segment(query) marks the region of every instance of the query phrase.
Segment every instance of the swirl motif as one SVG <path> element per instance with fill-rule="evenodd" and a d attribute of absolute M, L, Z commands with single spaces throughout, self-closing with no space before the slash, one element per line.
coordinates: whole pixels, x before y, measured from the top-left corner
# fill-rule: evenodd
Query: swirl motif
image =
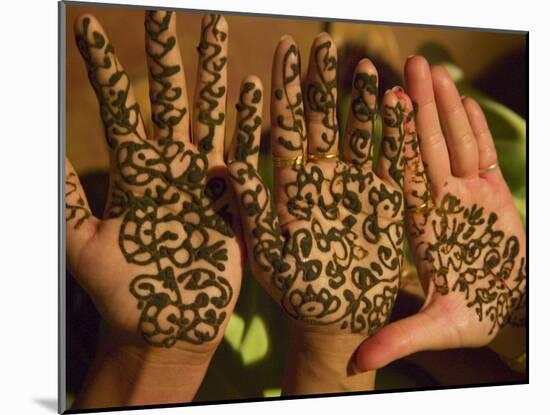
<path fill-rule="evenodd" d="M 116 170 L 109 214 L 110 218 L 121 218 L 119 246 L 127 263 L 141 266 L 148 271 L 134 277 L 129 286 L 130 293 L 136 298 L 140 312 L 139 327 L 146 341 L 155 346 L 170 347 L 180 340 L 195 344 L 202 344 L 216 339 L 221 326 L 227 317 L 226 309 L 233 297 L 233 290 L 227 279 L 219 273 L 225 271 L 228 258 L 226 239 L 235 237 L 231 227 L 233 219 L 228 210 L 226 181 L 220 177 L 208 177 L 208 159 L 204 153 L 174 136 L 174 128 L 188 112 L 186 108 L 175 105 L 183 92 L 168 79 L 181 70 L 180 65 L 168 66 L 162 58 L 176 46 L 175 36 L 164 37 L 174 13 L 147 12 L 145 26 L 149 42 L 146 52 L 150 60 L 150 78 L 153 85 L 151 99 L 154 110 L 153 122 L 164 134 L 156 140 L 146 140 L 138 128 L 139 108 L 137 104 L 129 104 L 130 82 L 114 56 L 114 50 L 101 33 L 90 30 L 90 19 L 83 19 L 83 32 L 77 39 L 78 46 L 87 63 L 90 80 L 97 94 L 109 144 L 112 148 Z M 95 48 L 105 55 L 102 65 L 96 65 L 91 58 Z M 215 89 L 212 83 L 204 92 L 217 96 L 222 88 Z M 212 17 L 210 30 L 216 31 L 218 17 Z M 199 51 L 212 46 L 203 39 Z M 223 59 L 213 65 L 217 68 L 226 61 Z M 107 82 L 101 82 L 106 73 L 110 74 Z M 208 122 L 218 122 L 208 117 Z"/>

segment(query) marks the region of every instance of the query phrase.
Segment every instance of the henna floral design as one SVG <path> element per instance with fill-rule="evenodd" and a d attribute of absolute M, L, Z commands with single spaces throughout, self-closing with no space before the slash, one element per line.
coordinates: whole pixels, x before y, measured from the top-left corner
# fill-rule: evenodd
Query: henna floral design
<path fill-rule="evenodd" d="M 175 36 L 163 36 L 174 16 L 172 12 L 147 12 L 145 26 L 149 44 L 156 45 L 145 49 L 150 61 L 151 99 L 154 110 L 153 122 L 164 134 L 156 140 L 146 140 L 141 128 L 138 104 L 129 98 L 130 83 L 127 75 L 118 63 L 111 45 L 101 33 L 90 29 L 90 18 L 83 19 L 83 31 L 77 38 L 77 44 L 87 64 L 89 77 L 98 97 L 108 142 L 113 152 L 115 172 L 108 217 L 120 219 L 119 247 L 127 262 L 142 267 L 144 272 L 134 277 L 129 287 L 140 311 L 139 327 L 145 339 L 154 346 L 170 347 L 180 340 L 195 344 L 201 344 L 214 340 L 227 316 L 226 310 L 234 295 L 232 286 L 224 276 L 228 255 L 227 243 L 235 239 L 225 176 L 209 176 L 207 156 L 187 141 L 175 136 L 174 128 L 187 114 L 187 108 L 177 103 L 183 91 L 170 80 L 172 76 L 183 69 L 178 65 L 168 66 L 163 58 L 176 46 Z M 105 56 L 100 65 L 91 55 L 100 52 Z"/>
<path fill-rule="evenodd" d="M 390 162 L 395 183 L 383 181 L 361 163 L 331 162 L 330 166 L 308 161 L 287 168 L 284 179 L 278 185 L 286 214 L 285 223 L 281 225 L 268 189 L 249 158 L 243 157 L 237 161 L 233 177 L 239 194 L 242 222 L 248 224 L 248 244 L 249 256 L 261 281 L 290 317 L 305 324 L 333 327 L 337 330 L 371 334 L 386 324 L 391 314 L 398 288 L 403 258 L 403 240 L 404 236 L 402 183 L 404 163 L 400 162 L 404 136 L 402 125 L 405 121 L 401 104 L 383 107 L 383 119 L 389 132 L 383 139 L 384 156 Z M 299 72 L 297 47 L 292 43 L 283 53 L 281 67 L 274 70 L 282 70 L 282 86 L 273 90 L 275 103 L 286 110 L 286 117 L 278 113 L 274 120 L 281 134 L 273 139 L 287 150 L 302 150 L 306 137 L 302 95 L 295 87 Z M 323 147 L 314 150 L 321 152 L 332 150 L 337 138 L 335 78 L 321 77 L 321 82 L 308 82 L 305 97 L 309 110 L 321 113 Z M 354 85 L 361 95 L 352 105 L 352 115 L 361 120 L 374 120 L 376 108 L 368 105 L 364 94 L 377 94 L 376 76 L 359 72 Z M 336 71 L 336 56 L 327 54 L 332 42 L 324 42 L 312 53 L 320 70 Z M 370 158 L 371 131 L 357 129 L 353 133 L 351 147 L 366 159 Z M 240 152 L 245 155 L 252 152 L 252 142 L 247 143 L 248 148 Z"/>

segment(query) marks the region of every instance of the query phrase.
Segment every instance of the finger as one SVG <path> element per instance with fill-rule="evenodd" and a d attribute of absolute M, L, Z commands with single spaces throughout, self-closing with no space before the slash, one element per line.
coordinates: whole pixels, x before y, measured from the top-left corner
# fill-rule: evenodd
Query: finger
<path fill-rule="evenodd" d="M 372 150 L 372 138 L 377 108 L 378 84 L 378 75 L 376 69 L 370 60 L 364 59 L 358 63 L 355 70 L 353 83 L 351 107 L 347 122 L 344 145 L 343 156 L 345 161 L 367 168 L 372 168 L 372 159 L 373 155 Z"/>
<path fill-rule="evenodd" d="M 422 213 L 428 206 L 430 199 L 429 185 L 428 180 L 420 154 L 419 146 L 414 119 L 414 111 L 412 103 L 409 97 L 402 91 L 397 91 L 396 95 L 404 107 L 404 116 L 405 120 L 404 127 L 404 191 L 406 203 L 406 212 L 411 214 Z"/>
<path fill-rule="evenodd" d="M 440 66 L 437 66 L 432 69 L 432 75 L 435 97 L 439 113 L 444 127 L 446 140 L 451 162 L 451 169 L 454 176 L 466 178 L 476 177 L 478 173 L 478 153 L 476 141 L 465 111 L 458 91 L 453 81 L 450 77 L 446 69 Z"/>
<path fill-rule="evenodd" d="M 447 179 L 451 175 L 451 170 L 448 152 L 444 137 L 440 126 L 434 94 L 430 69 L 428 63 L 423 57 L 416 56 L 407 60 L 405 67 L 405 75 L 408 93 L 411 99 L 416 105 L 415 115 L 416 125 L 420 147 L 420 153 L 429 177 L 431 185 L 437 188 L 442 188 Z"/>
<path fill-rule="evenodd" d="M 403 90 L 398 87 L 391 90 L 386 91 L 382 101 L 382 119 L 383 123 L 382 138 L 378 163 L 376 170 L 377 175 L 382 179 L 393 184 L 399 188 L 403 188 L 404 168 L 404 139 L 405 109 L 395 92 Z"/>
<path fill-rule="evenodd" d="M 258 168 L 258 161 L 261 132 L 263 100 L 263 91 L 262 84 L 258 77 L 254 76 L 249 76 L 242 81 L 239 100 L 236 106 L 237 110 L 237 120 L 235 132 L 229 149 L 228 158 L 229 163 L 236 161 L 244 162 L 256 169 Z"/>
<path fill-rule="evenodd" d="M 247 254 L 251 271 L 266 290 L 279 302 L 281 295 L 281 290 L 274 290 L 275 286 L 271 283 L 276 280 L 278 274 L 287 271 L 288 267 L 282 260 L 283 244 L 279 222 L 276 212 L 272 203 L 269 190 L 254 167 L 245 161 L 235 160 L 229 164 L 230 177 L 239 208 L 240 218 L 247 249 Z"/>
<path fill-rule="evenodd" d="M 199 59 L 195 97 L 195 106 L 193 128 L 193 140 L 204 154 L 208 155 L 210 163 L 223 164 L 224 156 L 225 121 L 227 80 L 228 26 L 224 17 L 220 15 L 210 14 L 203 17 L 202 23 L 200 43 L 198 47 Z"/>
<path fill-rule="evenodd" d="M 463 100 L 463 104 L 475 137 L 476 138 L 478 153 L 478 163 L 480 174 L 484 176 L 495 175 L 501 176 L 501 173 L 499 167 L 493 168 L 486 172 L 484 170 L 496 165 L 498 162 L 498 158 L 496 148 L 484 114 L 478 103 L 473 99 L 469 97 L 465 97 Z"/>
<path fill-rule="evenodd" d="M 304 152 L 303 148 L 306 136 L 303 103 L 300 82 L 300 71 L 299 52 L 294 40 L 287 35 L 282 37 L 277 46 L 274 56 L 272 75 L 271 120 L 271 145 L 274 158 L 284 159 L 284 160 L 302 156 Z"/>
<path fill-rule="evenodd" d="M 104 125 L 109 146 L 114 149 L 120 142 L 141 141 L 146 138 L 145 131 L 138 105 L 127 75 L 114 53 L 114 49 L 99 22 L 91 15 L 86 14 L 78 17 L 75 21 L 75 33 L 77 46 L 87 66 L 89 80 L 96 93 L 99 102 L 101 117 Z"/>
<path fill-rule="evenodd" d="M 174 12 L 158 11 L 147 11 L 145 17 L 146 45 L 147 64 L 148 64 L 150 96 L 154 129 L 154 135 L 157 140 L 170 139 L 189 140 L 189 123 L 187 93 L 184 71 L 177 38 L 176 25 L 176 16 Z"/>
<path fill-rule="evenodd" d="M 315 39 L 312 45 L 305 88 L 305 107 L 308 143 L 308 153 L 313 155 L 334 154 L 338 155 L 338 126 L 336 109 L 337 95 L 336 81 L 337 63 L 337 47 L 328 33 L 321 33 Z"/>
<path fill-rule="evenodd" d="M 92 215 L 85 195 L 76 172 L 68 159 L 66 159 L 65 168 L 65 206 L 67 257 L 68 268 L 76 278 L 78 275 L 78 263 L 79 256 L 85 246 L 95 233 L 99 220 Z"/>
<path fill-rule="evenodd" d="M 375 370 L 383 367 L 394 361 L 419 351 L 444 349 L 452 346 L 453 335 L 450 331 L 449 325 L 435 319 L 426 312 L 420 312 L 408 318 L 397 321 L 386 326 L 362 343 L 357 350 L 355 358 L 356 365 L 360 371 Z"/>

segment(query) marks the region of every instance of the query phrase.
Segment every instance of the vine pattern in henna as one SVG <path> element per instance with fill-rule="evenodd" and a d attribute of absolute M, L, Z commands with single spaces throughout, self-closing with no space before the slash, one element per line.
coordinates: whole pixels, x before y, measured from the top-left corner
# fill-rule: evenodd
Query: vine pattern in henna
<path fill-rule="evenodd" d="M 225 97 L 226 91 L 225 83 L 223 82 L 221 72 L 227 62 L 227 57 L 222 52 L 222 44 L 227 40 L 227 33 L 220 29 L 219 26 L 221 15 L 209 14 L 207 23 L 202 28 L 200 43 L 197 48 L 200 58 L 202 73 L 205 78 L 200 80 L 202 84 L 199 90 L 198 119 L 198 123 L 205 125 L 207 127 L 207 131 L 205 135 L 201 137 L 196 137 L 195 142 L 198 142 L 200 152 L 209 153 L 213 148 L 213 141 L 215 133 L 217 127 L 223 125 L 225 118 L 225 113 L 222 107 L 216 117 L 215 112 L 220 105 L 220 101 Z"/>
<path fill-rule="evenodd" d="M 289 87 L 300 76 L 299 55 L 297 47 L 293 44 L 286 51 L 283 58 L 283 88 L 275 90 L 274 94 L 276 99 L 284 103 L 290 111 L 290 120 L 285 122 L 285 118 L 279 114 L 276 118 L 276 125 L 286 132 L 284 135 L 277 137 L 277 142 L 288 150 L 298 150 L 303 151 L 303 146 L 306 140 L 306 136 L 302 94 L 298 89 L 294 95 Z"/>
<path fill-rule="evenodd" d="M 121 218 L 119 246 L 127 262 L 143 267 L 144 272 L 134 277 L 130 284 L 129 290 L 137 300 L 140 312 L 139 327 L 145 339 L 153 346 L 171 347 L 179 340 L 200 344 L 214 340 L 227 316 L 226 308 L 233 297 L 233 289 L 222 273 L 226 271 L 227 253 L 226 242 L 235 238 L 231 225 L 227 220 L 227 198 L 225 181 L 220 177 L 207 180 L 208 166 L 207 157 L 192 145 L 168 135 L 157 140 L 146 140 L 138 133 L 139 107 L 128 100 L 129 82 L 127 75 L 119 66 L 112 47 L 99 31 L 90 31 L 90 21 L 87 17 L 83 22 L 83 33 L 77 37 L 77 44 L 87 64 L 90 80 L 97 94 L 109 144 L 113 150 L 117 170 L 109 213 L 110 218 Z M 174 74 L 173 69 L 154 72 L 152 80 L 162 85 L 162 92 L 155 97 L 157 105 L 168 109 L 174 92 L 165 77 Z M 172 108 L 167 112 L 160 111 L 154 121 L 159 127 L 173 126 L 172 116 L 186 115 L 184 109 Z M 166 19 L 157 20 L 155 13 L 148 13 L 146 25 L 148 36 L 156 37 L 155 30 L 166 30 L 168 23 Z M 91 52 L 103 52 L 104 58 L 101 65 L 96 65 Z M 108 82 L 100 82 L 100 74 L 109 73 Z M 170 40 L 165 45 L 168 51 L 172 44 Z M 157 60 L 161 56 L 150 56 Z"/>
<path fill-rule="evenodd" d="M 376 75 L 365 73 L 356 73 L 353 82 L 353 89 L 357 91 L 357 95 L 352 101 L 352 113 L 354 117 L 364 125 L 369 122 L 374 124 L 377 110 L 377 100 L 374 100 L 374 105 L 370 106 L 367 100 L 367 96 L 378 97 L 378 80 Z M 373 145 L 372 132 L 364 128 L 358 127 L 351 132 L 349 139 L 349 147 L 352 153 L 354 162 L 359 168 L 373 160 L 372 143 Z"/>
<path fill-rule="evenodd" d="M 405 210 L 410 211 L 415 209 L 419 206 L 424 206 L 425 208 L 415 214 L 409 214 L 407 217 L 407 223 L 411 238 L 417 238 L 424 233 L 424 229 L 427 224 L 428 218 L 430 211 L 429 207 L 432 199 L 430 191 L 430 181 L 421 159 L 419 145 L 419 138 L 416 132 L 415 128 L 407 128 L 408 122 L 405 127 L 405 148 L 409 151 L 405 151 L 404 162 L 408 167 L 409 171 L 413 173 L 409 178 L 409 183 L 404 187 L 412 187 L 409 197 L 415 201 L 407 205 Z M 408 121 L 412 120 L 417 112 L 418 104 L 412 101 L 413 109 L 407 119 Z"/>
<path fill-rule="evenodd" d="M 331 52 L 332 41 L 327 41 L 315 47 L 313 55 L 314 60 L 313 65 L 316 75 L 315 79 L 319 80 L 310 79 L 306 88 L 306 101 L 309 111 L 323 114 L 321 122 L 324 128 L 320 135 L 323 146 L 318 146 L 314 149 L 316 153 L 329 153 L 336 141 L 338 136 L 338 126 L 336 116 L 336 74 L 337 62 L 336 57 Z"/>
<path fill-rule="evenodd" d="M 492 323 L 489 335 L 510 322 L 513 311 L 525 306 L 526 296 L 525 290 L 526 268 L 525 258 L 520 256 L 519 240 L 516 236 L 507 236 L 495 227 L 499 218 L 494 212 L 487 213 L 484 208 L 475 204 L 471 206 L 463 206 L 459 198 L 447 193 L 433 212 L 429 224 L 435 237 L 433 241 L 427 243 L 424 259 L 430 263 L 436 291 L 443 295 L 453 292 L 463 293 L 468 301 L 467 306 L 473 307 L 480 321 L 487 319 Z M 454 282 L 449 281 L 449 275 L 458 275 Z"/>
<path fill-rule="evenodd" d="M 281 227 L 267 188 L 258 173 L 250 163 L 244 160 L 240 162 L 237 176 L 232 178 L 246 187 L 241 194 L 241 210 L 250 228 L 249 253 L 260 273 L 274 287 L 283 308 L 293 319 L 312 325 L 331 325 L 346 331 L 371 334 L 388 322 L 398 289 L 403 257 L 403 198 L 401 189 L 403 164 L 398 162 L 402 148 L 404 112 L 399 102 L 395 107 L 384 107 L 384 122 L 398 133 L 383 137 L 384 155 L 396 169 L 393 176 L 398 180 L 396 185 L 383 183 L 371 170 L 337 161 L 327 170 L 317 163 L 307 163 L 289 167 L 288 181 L 282 184 L 287 201 L 286 207 L 292 220 Z M 280 144 L 291 150 L 300 149 L 305 136 L 301 98 L 299 91 L 292 95 L 288 85 L 299 75 L 299 66 L 289 63 L 288 56 L 298 54 L 293 44 L 285 53 L 283 61 L 283 87 L 274 91 L 275 98 L 292 111 L 289 125 L 280 114 L 275 120 L 286 134 L 276 138 Z M 357 116 L 361 106 L 356 104 L 352 109 Z"/>
<path fill-rule="evenodd" d="M 173 138 L 174 127 L 179 124 L 188 111 L 184 106 L 178 107 L 177 102 L 181 99 L 184 92 L 181 87 L 173 85 L 169 78 L 183 71 L 180 65 L 167 65 L 165 57 L 170 54 L 177 45 L 176 37 L 172 35 L 163 40 L 165 34 L 168 33 L 170 22 L 173 16 L 173 12 L 146 11 L 145 28 L 147 38 L 146 53 L 149 59 L 149 71 L 151 83 L 156 88 L 151 88 L 150 95 L 151 104 L 153 108 L 153 121 L 160 131 L 166 130 L 166 136 L 157 139 Z M 156 48 L 160 52 L 155 52 Z"/>

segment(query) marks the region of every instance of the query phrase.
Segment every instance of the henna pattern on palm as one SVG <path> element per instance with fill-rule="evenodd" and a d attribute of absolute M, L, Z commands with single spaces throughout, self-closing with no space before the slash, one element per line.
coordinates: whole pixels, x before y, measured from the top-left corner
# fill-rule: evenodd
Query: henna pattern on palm
<path fill-rule="evenodd" d="M 172 13 L 161 16 L 148 11 L 145 25 L 149 38 L 163 50 L 156 54 L 149 48 L 145 49 L 152 62 L 150 66 L 151 78 L 157 92 L 151 94 L 152 102 L 156 109 L 153 119 L 155 125 L 168 133 L 157 140 L 146 140 L 138 128 L 139 108 L 137 104 L 129 104 L 128 95 L 130 84 L 127 74 L 120 68 L 112 47 L 101 33 L 89 30 L 89 19 L 83 20 L 83 34 L 77 37 L 77 44 L 87 64 L 89 77 L 98 97 L 108 142 L 114 152 L 116 167 L 109 217 L 121 219 L 119 246 L 127 262 L 143 267 L 144 272 L 134 277 L 130 284 L 130 291 L 137 300 L 140 312 L 139 327 L 145 339 L 154 346 L 172 347 L 179 339 L 198 345 L 215 339 L 227 315 L 226 308 L 234 296 L 232 286 L 222 274 L 226 269 L 228 241 L 236 243 L 229 211 L 225 177 L 209 177 L 207 157 L 192 144 L 173 136 L 173 128 L 187 113 L 187 109 L 173 104 L 183 91 L 170 82 L 169 77 L 182 69 L 178 66 L 165 66 L 161 58 L 175 46 L 175 39 L 172 35 L 165 41 L 160 41 L 160 35 L 167 29 Z M 91 56 L 95 49 L 106 54 L 102 65 L 97 66 Z M 105 73 L 109 75 L 104 83 Z"/>
<path fill-rule="evenodd" d="M 519 242 L 516 236 L 506 236 L 504 232 L 496 228 L 498 218 L 496 214 L 486 212 L 484 208 L 475 204 L 471 206 L 463 206 L 459 198 L 447 193 L 431 214 L 428 224 L 434 239 L 426 243 L 424 259 L 429 262 L 436 290 L 443 295 L 453 292 L 463 293 L 469 307 L 473 307 L 480 321 L 487 319 L 491 322 L 490 335 L 510 322 L 518 324 L 520 322 L 509 320 L 514 311 L 525 305 L 525 291 L 526 265 L 525 258 L 521 256 Z"/>
<path fill-rule="evenodd" d="M 384 182 L 370 169 L 363 169 L 361 165 L 335 161 L 329 165 L 309 162 L 289 167 L 288 178 L 280 185 L 288 218 L 281 226 L 267 187 L 252 164 L 246 160 L 239 162 L 233 179 L 241 186 L 240 199 L 243 222 L 248 223 L 248 250 L 261 281 L 293 319 L 312 325 L 330 326 L 350 332 L 371 334 L 387 323 L 393 307 L 398 288 L 402 264 L 404 231 L 402 186 L 403 178 L 403 163 L 399 161 L 403 143 L 403 109 L 399 103 L 394 107 L 384 107 L 384 121 L 388 127 L 397 127 L 398 134 L 383 137 L 383 155 L 391 161 L 397 185 Z M 289 150 L 300 150 L 305 139 L 305 117 L 301 107 L 302 97 L 298 89 L 289 87 L 299 74 L 299 67 L 291 61 L 297 54 L 297 48 L 292 44 L 284 55 L 282 62 L 283 77 L 282 88 L 274 90 L 274 96 L 289 112 L 286 118 L 279 114 L 274 120 L 283 133 L 274 139 Z M 337 140 L 337 124 L 334 117 L 335 97 L 331 80 L 325 84 L 310 84 L 306 97 L 310 109 L 324 113 L 322 124 L 331 134 L 324 135 L 320 140 L 327 145 L 318 151 L 328 151 Z M 352 145 L 368 157 L 370 132 L 358 130 L 352 133 L 357 138 Z M 377 93 L 376 79 L 365 73 L 358 73 L 356 88 Z M 357 99 L 352 108 L 354 116 L 374 118 L 375 109 Z M 324 55 L 329 43 L 321 45 L 315 54 L 323 64 L 336 66 L 335 60 Z"/>
<path fill-rule="evenodd" d="M 409 199 L 414 201 L 414 206 L 427 206 L 427 208 L 407 216 L 409 237 L 418 254 L 418 259 L 425 262 L 436 290 L 441 295 L 447 295 L 454 292 L 462 293 L 466 301 L 466 306 L 474 309 L 479 322 L 490 320 L 489 336 L 497 332 L 507 324 L 522 325 L 526 322 L 523 316 L 514 315 L 515 311 L 525 307 L 526 301 L 525 283 L 526 275 L 526 258 L 520 254 L 520 242 L 516 236 L 507 234 L 498 228 L 498 217 L 496 213 L 487 211 L 484 207 L 476 204 L 464 205 L 460 198 L 450 193 L 445 193 L 436 206 L 430 209 L 431 197 L 429 180 L 420 157 L 418 137 L 415 130 L 406 130 L 405 144 L 409 154 L 404 158 L 412 173 L 409 177 Z M 417 105 L 413 102 L 413 108 L 408 119 L 416 112 Z"/>

